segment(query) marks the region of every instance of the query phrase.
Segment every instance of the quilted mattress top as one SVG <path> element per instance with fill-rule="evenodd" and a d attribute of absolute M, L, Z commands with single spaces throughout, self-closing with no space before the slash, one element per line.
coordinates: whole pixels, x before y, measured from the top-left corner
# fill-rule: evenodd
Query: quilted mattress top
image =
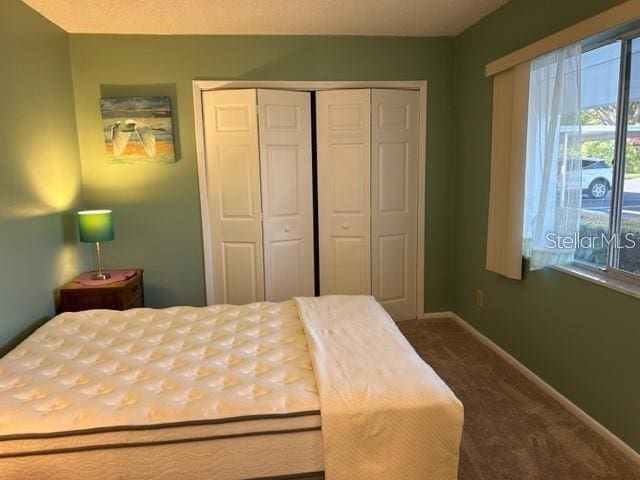
<path fill-rule="evenodd" d="M 294 301 L 279 303 L 257 303 L 241 306 L 179 307 L 164 309 L 137 309 L 120 312 L 97 310 L 59 315 L 43 326 L 0 361 L 0 436 L 42 434 L 119 426 L 172 424 L 191 421 L 284 415 L 319 410 L 317 388 L 305 337 Z"/>

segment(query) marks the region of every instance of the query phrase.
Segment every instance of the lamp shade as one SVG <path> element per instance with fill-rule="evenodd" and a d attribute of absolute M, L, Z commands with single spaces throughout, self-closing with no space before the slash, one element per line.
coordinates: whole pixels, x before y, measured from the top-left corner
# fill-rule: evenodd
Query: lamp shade
<path fill-rule="evenodd" d="M 89 210 L 78 212 L 78 218 L 79 236 L 81 242 L 88 242 L 92 243 L 110 241 L 114 239 L 114 230 L 111 210 Z"/>

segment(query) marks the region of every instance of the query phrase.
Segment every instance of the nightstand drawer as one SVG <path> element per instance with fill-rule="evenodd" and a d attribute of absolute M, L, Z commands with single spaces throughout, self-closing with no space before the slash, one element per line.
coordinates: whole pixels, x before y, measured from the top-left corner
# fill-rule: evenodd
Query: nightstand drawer
<path fill-rule="evenodd" d="M 142 291 L 142 279 L 140 275 L 140 277 L 136 276 L 137 281 L 128 283 L 124 288 L 124 293 L 123 295 L 124 299 L 124 303 L 128 305 L 129 304 L 138 297 L 141 297 Z"/>
<path fill-rule="evenodd" d="M 144 307 L 143 296 L 140 294 L 136 296 L 125 306 L 125 310 L 133 308 L 139 308 Z"/>
<path fill-rule="evenodd" d="M 132 308 L 144 307 L 143 269 L 136 269 L 133 276 L 124 280 L 102 285 L 87 285 L 74 281 L 70 282 L 59 289 L 60 299 L 58 312 L 71 312 L 96 309 L 126 310 Z"/>
<path fill-rule="evenodd" d="M 60 298 L 60 312 L 71 311 L 73 312 L 94 309 L 119 309 L 120 298 L 116 292 L 87 292 L 83 293 L 75 292 L 64 292 Z"/>

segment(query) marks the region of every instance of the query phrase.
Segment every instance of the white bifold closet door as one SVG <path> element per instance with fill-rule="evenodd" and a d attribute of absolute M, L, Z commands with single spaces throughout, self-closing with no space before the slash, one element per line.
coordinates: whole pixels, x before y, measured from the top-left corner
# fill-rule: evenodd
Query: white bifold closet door
<path fill-rule="evenodd" d="M 320 290 L 322 294 L 372 294 L 396 321 L 415 318 L 417 311 L 417 266 L 419 105 L 419 91 L 359 89 L 318 92 L 317 100 L 318 192 Z"/>
<path fill-rule="evenodd" d="M 310 94 L 306 92 L 267 90 L 258 90 L 259 118 L 259 134 L 264 248 L 265 292 L 267 301 L 282 301 L 297 296 L 314 296 L 313 206 Z"/>
<path fill-rule="evenodd" d="M 210 228 L 211 229 L 214 303 L 244 304 L 264 300 L 263 258 L 258 137 L 256 90 L 222 90 L 203 93 L 209 202 Z"/>
<path fill-rule="evenodd" d="M 370 193 L 371 137 L 370 119 L 371 91 L 367 89 L 353 90 L 332 90 L 317 92 L 318 223 L 320 280 L 320 294 L 371 294 L 371 257 L 370 240 L 371 236 Z"/>
<path fill-rule="evenodd" d="M 208 207 L 209 212 L 213 278 L 213 303 L 244 304 L 262 300 L 277 301 L 297 295 L 312 295 L 314 287 L 313 260 L 313 234 L 310 97 L 308 93 L 246 89 L 203 92 L 203 103 L 207 165 Z"/>
<path fill-rule="evenodd" d="M 418 192 L 419 92 L 413 91 L 373 89 L 372 94 L 372 182 L 372 214 L 371 218 L 372 270 L 372 294 L 396 321 L 415 318 L 417 307 L 417 264 Z"/>

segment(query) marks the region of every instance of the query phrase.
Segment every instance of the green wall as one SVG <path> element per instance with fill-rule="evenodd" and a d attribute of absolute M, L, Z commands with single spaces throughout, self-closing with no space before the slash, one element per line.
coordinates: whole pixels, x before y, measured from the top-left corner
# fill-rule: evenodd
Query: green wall
<path fill-rule="evenodd" d="M 428 80 L 427 234 L 426 239 L 426 306 L 429 311 L 449 310 L 451 306 L 450 241 L 452 208 L 450 202 L 450 162 L 452 39 L 438 38 L 312 37 L 71 35 L 70 39 L 77 117 L 86 201 L 90 206 L 113 208 L 117 239 L 104 246 L 106 265 L 110 267 L 144 267 L 146 298 L 151 306 L 183 304 L 201 305 L 204 301 L 203 263 L 196 161 L 192 83 L 194 79 L 295 80 Z M 172 165 L 107 165 L 105 159 L 98 101 L 101 95 L 139 95 L 170 95 L 174 111 L 179 161 Z"/>
<path fill-rule="evenodd" d="M 508 351 L 588 413 L 635 448 L 640 450 L 640 410 L 637 405 L 640 394 L 640 301 L 614 291 L 553 270 L 527 272 L 523 281 L 511 281 L 484 270 L 490 166 L 491 116 L 491 82 L 484 77 L 484 65 L 490 61 L 613 5 L 617 1 L 585 0 L 513 0 L 455 39 L 455 130 L 465 134 L 456 136 L 454 154 L 455 248 L 453 275 L 454 309 L 459 315 Z M 485 307 L 475 307 L 475 288 L 485 289 Z"/>
<path fill-rule="evenodd" d="M 2 63 L 0 78 L 0 103 L 2 110 L 0 131 L 0 353 L 40 321 L 53 314 L 53 290 L 70 279 L 85 266 L 83 251 L 78 248 L 74 235 L 73 218 L 65 212 L 79 202 L 81 180 L 67 34 L 18 0 L 1 0 L 0 5 L 0 56 Z"/>

